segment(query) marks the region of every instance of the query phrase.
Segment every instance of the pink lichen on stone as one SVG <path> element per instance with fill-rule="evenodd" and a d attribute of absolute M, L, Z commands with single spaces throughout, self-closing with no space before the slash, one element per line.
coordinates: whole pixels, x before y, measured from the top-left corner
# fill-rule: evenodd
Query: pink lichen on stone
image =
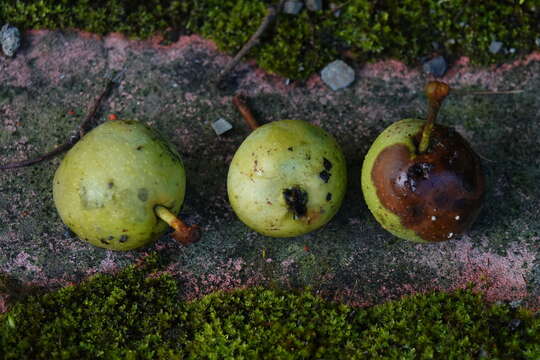
<path fill-rule="evenodd" d="M 453 290 L 466 287 L 472 283 L 475 290 L 483 290 L 488 301 L 514 300 L 523 298 L 528 295 L 525 278 L 531 270 L 535 257 L 534 253 L 516 243 L 509 248 L 505 256 L 475 248 L 469 237 L 465 236 L 462 240 L 456 240 L 454 249 L 446 248 L 442 251 L 436 249 L 423 255 L 418 262 L 430 266 L 438 276 L 446 277 L 451 279 L 451 285 L 446 290 Z M 440 288 L 439 284 L 433 288 Z"/>

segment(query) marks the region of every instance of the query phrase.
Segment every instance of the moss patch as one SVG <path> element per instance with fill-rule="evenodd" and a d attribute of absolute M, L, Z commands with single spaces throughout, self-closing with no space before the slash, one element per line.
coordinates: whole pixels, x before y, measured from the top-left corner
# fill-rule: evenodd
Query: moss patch
<path fill-rule="evenodd" d="M 405 1 L 385 0 L 375 2 L 366 0 L 335 0 L 334 4 L 339 8 L 339 16 L 326 4 L 323 10 L 316 12 L 303 10 L 298 16 L 279 14 L 276 25 L 264 37 L 260 46 L 252 50 L 251 54 L 263 68 L 293 78 L 305 78 L 336 57 L 343 55 L 362 61 L 394 57 L 413 64 L 434 52 L 446 54 L 450 58 L 465 55 L 482 64 L 494 63 L 538 49 L 537 39 L 540 32 L 540 8 L 534 1 L 502 2 L 494 0 L 485 1 L 455 0 L 449 1 L 427 0 L 409 0 Z M 121 32 L 132 37 L 144 38 L 159 33 L 165 34 L 165 41 L 172 41 L 180 33 L 198 33 L 216 41 L 220 48 L 231 53 L 238 51 L 259 25 L 266 12 L 270 0 L 253 0 L 225 1 L 221 0 L 183 1 L 159 0 L 143 1 L 135 0 L 91 1 L 87 0 L 69 1 L 37 0 L 25 2 L 11 0 L 0 3 L 0 23 L 8 22 L 23 29 L 45 28 L 50 29 L 77 28 L 96 33 Z M 497 54 L 490 53 L 488 49 L 493 40 L 503 42 L 503 49 Z"/>
<path fill-rule="evenodd" d="M 5 359 L 26 358 L 124 358 L 129 359 L 164 358 L 291 358 L 435 358 L 446 357 L 466 359 L 484 356 L 491 358 L 532 359 L 540 356 L 540 318 L 523 308 L 515 309 L 505 304 L 487 305 L 480 295 L 464 290 L 449 294 L 439 292 L 417 295 L 369 308 L 355 308 L 326 301 L 308 291 L 295 293 L 261 288 L 253 288 L 209 295 L 193 302 L 186 302 L 181 299 L 180 285 L 169 275 L 160 273 L 157 257 L 151 256 L 141 265 L 127 267 L 116 275 L 98 275 L 81 284 L 43 295 L 31 296 L 14 305 L 10 311 L 0 317 L 0 356 Z"/>

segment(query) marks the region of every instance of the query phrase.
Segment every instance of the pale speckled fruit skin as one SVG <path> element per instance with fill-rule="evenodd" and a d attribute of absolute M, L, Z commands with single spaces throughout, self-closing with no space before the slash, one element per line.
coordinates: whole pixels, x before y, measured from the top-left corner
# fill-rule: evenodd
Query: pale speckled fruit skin
<path fill-rule="evenodd" d="M 253 131 L 245 140 L 236 152 L 229 168 L 227 184 L 229 201 L 237 215 L 247 226 L 264 235 L 275 237 L 290 237 L 302 235 L 319 228 L 328 222 L 338 210 L 345 194 L 347 183 L 346 162 L 340 146 L 332 136 L 320 128 L 300 120 L 282 120 L 266 124 Z M 294 214 L 286 203 L 283 190 L 297 186 L 308 193 L 307 216 L 294 218 Z M 332 163 L 328 184 L 319 175 L 324 169 L 324 157 Z M 330 192 L 332 199 L 326 200 Z"/>
<path fill-rule="evenodd" d="M 366 155 L 362 166 L 361 179 L 362 189 L 365 201 L 371 212 L 382 227 L 399 238 L 416 242 L 427 243 L 412 230 L 405 228 L 401 223 L 399 217 L 383 206 L 379 200 L 375 187 L 372 180 L 372 170 L 376 159 L 383 149 L 395 144 L 403 144 L 408 148 L 413 159 L 416 150 L 413 141 L 414 136 L 420 131 L 425 123 L 425 120 L 413 119 L 404 119 L 394 123 L 385 129 L 376 139 Z"/>
<path fill-rule="evenodd" d="M 151 243 L 167 230 L 168 225 L 156 217 L 153 209 L 158 204 L 167 207 L 175 214 L 179 211 L 184 199 L 185 191 L 185 171 L 181 158 L 175 149 L 157 133 L 144 124 L 134 121 L 122 121 L 118 120 L 104 123 L 94 129 L 81 139 L 66 155 L 55 174 L 53 185 L 53 196 L 56 207 L 64 223 L 81 238 L 96 246 L 113 250 L 131 250 Z"/>

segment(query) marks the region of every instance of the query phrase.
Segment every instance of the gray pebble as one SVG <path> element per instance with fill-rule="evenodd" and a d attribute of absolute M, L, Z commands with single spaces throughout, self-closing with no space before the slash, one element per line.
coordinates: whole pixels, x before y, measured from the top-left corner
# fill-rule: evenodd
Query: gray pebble
<path fill-rule="evenodd" d="M 518 300 L 515 300 L 510 302 L 509 305 L 511 308 L 516 309 L 522 305 L 523 301 L 522 299 Z"/>
<path fill-rule="evenodd" d="M 330 5 L 330 9 L 334 11 L 333 13 L 335 17 L 339 17 L 341 14 L 341 8 L 337 5 L 335 3 L 331 3 Z"/>
<path fill-rule="evenodd" d="M 441 77 L 446 73 L 448 66 L 446 60 L 441 56 L 437 56 L 424 63 L 423 68 L 425 73 L 432 74 L 436 77 Z"/>
<path fill-rule="evenodd" d="M 489 47 L 489 51 L 493 54 L 497 54 L 502 48 L 503 47 L 503 43 L 499 41 L 493 40 L 490 45 Z"/>
<path fill-rule="evenodd" d="M 216 121 L 211 124 L 211 125 L 213 129 L 217 135 L 220 135 L 232 129 L 232 125 L 229 122 L 222 118 L 221 118 Z"/>
<path fill-rule="evenodd" d="M 6 24 L 0 29 L 0 42 L 2 46 L 3 51 L 6 56 L 12 57 L 20 46 L 20 31 L 16 27 Z"/>
<path fill-rule="evenodd" d="M 323 81 L 334 91 L 349 86 L 353 82 L 355 78 L 355 74 L 353 69 L 341 60 L 336 60 L 325 67 L 321 72 L 321 76 Z"/>
<path fill-rule="evenodd" d="M 319 11 L 321 10 L 323 5 L 322 0 L 307 0 L 306 3 L 306 7 L 311 11 Z"/>
<path fill-rule="evenodd" d="M 283 8 L 283 12 L 287 14 L 298 15 L 301 10 L 303 6 L 303 3 L 299 1 L 286 1 Z"/>

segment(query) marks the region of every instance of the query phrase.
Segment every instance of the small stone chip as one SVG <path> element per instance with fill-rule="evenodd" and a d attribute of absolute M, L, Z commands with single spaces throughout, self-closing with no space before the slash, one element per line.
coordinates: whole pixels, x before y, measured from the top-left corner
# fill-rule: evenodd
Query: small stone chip
<path fill-rule="evenodd" d="M 490 45 L 489 47 L 489 51 L 493 54 L 497 54 L 502 48 L 503 47 L 503 43 L 499 41 L 493 40 Z"/>
<path fill-rule="evenodd" d="M 339 89 L 344 88 L 348 86 L 354 81 L 355 77 L 355 73 L 353 69 L 341 60 L 336 60 L 325 67 L 321 72 L 321 78 L 331 89 L 335 91 Z"/>
<path fill-rule="evenodd" d="M 17 28 L 6 23 L 0 30 L 0 42 L 3 51 L 6 56 L 10 57 L 14 56 L 15 53 L 20 46 L 20 36 L 21 38 L 20 32 Z"/>
<path fill-rule="evenodd" d="M 423 66 L 424 72 L 429 73 L 427 74 L 432 74 L 436 77 L 441 77 L 446 73 L 448 66 L 446 61 L 444 57 L 441 56 L 437 56 L 432 59 L 424 63 Z"/>
<path fill-rule="evenodd" d="M 311 11 L 320 11 L 322 8 L 322 0 L 307 0 L 306 3 L 306 7 Z"/>
<path fill-rule="evenodd" d="M 229 122 L 222 118 L 221 118 L 216 121 L 211 124 L 211 125 L 213 129 L 217 135 L 221 135 L 226 132 L 232 129 L 232 125 Z"/>
<path fill-rule="evenodd" d="M 295 15 L 299 14 L 304 4 L 300 1 L 286 1 L 283 8 L 283 12 L 287 14 Z"/>

